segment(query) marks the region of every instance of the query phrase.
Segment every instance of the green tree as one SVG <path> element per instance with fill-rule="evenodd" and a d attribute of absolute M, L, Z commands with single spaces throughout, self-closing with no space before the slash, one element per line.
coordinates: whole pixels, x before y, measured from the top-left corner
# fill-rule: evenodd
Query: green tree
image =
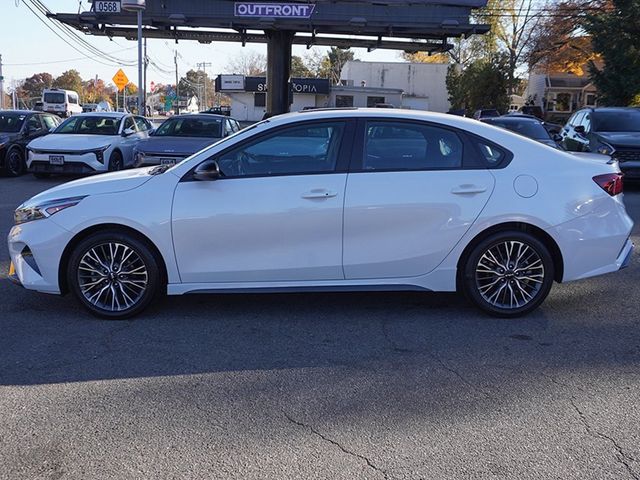
<path fill-rule="evenodd" d="M 206 106 L 204 102 L 205 98 L 208 106 L 214 103 L 215 91 L 214 81 L 202 70 L 195 70 L 191 69 L 179 81 L 179 92 L 181 98 L 196 96 L 199 100 L 200 108 L 205 110 Z"/>
<path fill-rule="evenodd" d="M 82 91 L 83 83 L 78 70 L 72 69 L 64 72 L 54 80 L 52 86 L 58 88 L 75 91 L 80 94 Z"/>
<path fill-rule="evenodd" d="M 601 104 L 623 106 L 629 105 L 636 95 L 640 94 L 640 0 L 613 0 L 613 8 L 608 10 L 588 15 L 584 27 L 587 33 L 591 34 L 594 51 L 601 56 L 604 64 L 600 69 L 592 60 L 590 64 L 590 76 L 598 90 Z"/>
<path fill-rule="evenodd" d="M 304 78 L 314 77 L 315 75 L 311 70 L 306 64 L 302 57 L 297 56 L 293 55 L 291 61 L 291 68 L 290 75 L 291 77 Z"/>
<path fill-rule="evenodd" d="M 495 108 L 499 111 L 504 112 L 508 109 L 509 103 L 508 87 L 509 83 L 508 69 L 509 59 L 505 54 L 490 60 L 480 59 L 475 61 L 462 70 L 455 66 L 451 66 L 447 73 L 446 82 L 452 109 L 465 109 L 467 114 L 481 108 Z"/>

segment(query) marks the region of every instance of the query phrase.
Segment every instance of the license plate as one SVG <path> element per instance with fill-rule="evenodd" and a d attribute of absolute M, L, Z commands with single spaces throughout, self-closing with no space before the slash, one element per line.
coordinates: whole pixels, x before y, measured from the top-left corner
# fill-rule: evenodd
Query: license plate
<path fill-rule="evenodd" d="M 121 1 L 114 1 L 96 0 L 94 3 L 94 9 L 96 13 L 119 13 L 121 10 Z"/>
<path fill-rule="evenodd" d="M 175 159 L 171 158 L 161 158 L 160 160 L 160 164 L 163 165 L 175 165 L 176 161 Z"/>
<path fill-rule="evenodd" d="M 63 165 L 64 163 L 64 156 L 60 155 L 50 155 L 49 158 L 49 163 L 52 165 Z"/>

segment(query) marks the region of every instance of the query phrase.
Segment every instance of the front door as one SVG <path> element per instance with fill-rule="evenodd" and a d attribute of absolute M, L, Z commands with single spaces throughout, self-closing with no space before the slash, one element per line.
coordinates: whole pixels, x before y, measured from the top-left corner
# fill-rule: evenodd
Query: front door
<path fill-rule="evenodd" d="M 494 188 L 494 177 L 488 170 L 481 168 L 464 168 L 466 158 L 474 154 L 482 155 L 481 150 L 454 130 L 420 122 L 400 122 L 396 120 L 370 120 L 364 125 L 363 146 L 356 159 L 356 166 L 348 177 L 344 219 L 344 270 L 346 279 L 392 278 L 420 276 L 433 270 L 439 265 L 471 226 L 486 204 Z M 498 161 L 498 152 L 488 151 L 491 161 Z"/>
<path fill-rule="evenodd" d="M 188 175 L 178 185 L 175 191 L 173 209 L 173 234 L 175 251 L 182 282 L 186 283 L 303 281 L 343 279 L 342 266 L 342 221 L 346 172 L 346 155 L 343 148 L 350 128 L 347 121 L 334 120 L 281 127 L 256 139 L 242 142 L 214 156 L 223 176 L 213 181 L 195 181 Z"/>

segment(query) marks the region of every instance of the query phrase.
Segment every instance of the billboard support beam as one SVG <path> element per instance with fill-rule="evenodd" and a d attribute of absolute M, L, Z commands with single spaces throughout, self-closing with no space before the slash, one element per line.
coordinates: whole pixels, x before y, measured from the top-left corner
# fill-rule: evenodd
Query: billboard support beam
<path fill-rule="evenodd" d="M 292 44 L 295 33 L 290 31 L 274 30 L 265 30 L 265 35 L 267 38 L 267 69 L 266 116 L 268 117 L 288 112 L 290 107 L 289 102 L 289 82 L 291 63 Z"/>

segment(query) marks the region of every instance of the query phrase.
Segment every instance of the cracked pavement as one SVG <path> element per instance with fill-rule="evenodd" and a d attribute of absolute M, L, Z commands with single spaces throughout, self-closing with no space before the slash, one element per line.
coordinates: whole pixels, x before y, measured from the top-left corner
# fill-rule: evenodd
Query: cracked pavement
<path fill-rule="evenodd" d="M 640 262 L 636 252 L 629 268 L 619 273 L 565 285 L 555 285 L 546 303 L 534 314 L 515 321 L 487 318 L 452 294 L 387 293 L 196 296 L 167 299 L 134 321 L 106 322 L 89 317 L 72 299 L 27 292 L 0 279 L 0 479 L 77 479 L 205 478 L 228 479 L 520 479 L 640 479 Z M 27 176 L 17 179 L 0 178 L 0 230 L 5 236 L 12 222 L 12 211 L 21 201 L 62 179 L 40 180 Z M 635 221 L 640 223 L 640 187 L 628 188 L 624 202 Z M 5 242 L 0 243 L 0 271 L 7 272 L 8 254 Z M 640 229 L 636 227 L 633 240 L 640 245 Z"/>

